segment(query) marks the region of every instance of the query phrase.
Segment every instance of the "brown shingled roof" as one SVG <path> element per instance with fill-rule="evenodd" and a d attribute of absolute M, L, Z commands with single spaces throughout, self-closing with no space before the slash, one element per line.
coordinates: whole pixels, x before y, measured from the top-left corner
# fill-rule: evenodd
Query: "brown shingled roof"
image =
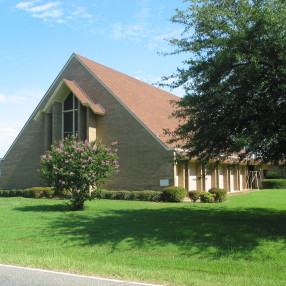
<path fill-rule="evenodd" d="M 141 81 L 119 72 L 90 60 L 79 55 L 75 54 L 76 58 L 89 69 L 91 73 L 105 85 L 113 94 L 156 136 L 166 145 L 168 138 L 163 133 L 163 129 L 174 130 L 178 125 L 178 121 L 175 117 L 169 118 L 169 117 L 173 111 L 173 107 L 170 103 L 171 100 L 179 100 L 179 97 Z"/>
<path fill-rule="evenodd" d="M 66 79 L 63 79 L 64 82 L 68 87 L 84 106 L 89 106 L 92 110 L 93 112 L 97 114 L 104 115 L 105 113 L 105 112 L 99 105 L 92 102 L 92 101 L 84 92 L 75 81 L 71 81 Z"/>

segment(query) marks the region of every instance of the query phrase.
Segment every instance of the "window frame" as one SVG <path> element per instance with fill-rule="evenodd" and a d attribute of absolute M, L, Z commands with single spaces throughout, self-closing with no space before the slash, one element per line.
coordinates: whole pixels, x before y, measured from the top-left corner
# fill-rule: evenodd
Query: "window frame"
<path fill-rule="evenodd" d="M 79 105 L 80 103 L 78 99 L 73 92 L 69 92 L 68 96 L 65 99 L 62 104 L 62 137 L 63 139 L 71 135 L 74 136 L 78 135 L 79 130 L 79 119 L 78 121 Z M 67 113 L 72 113 L 72 131 L 70 132 L 65 131 L 65 118 L 64 114 L 66 114 Z M 69 109 L 65 110 L 65 102 L 71 95 L 72 97 L 72 109 Z M 77 120 L 76 118 L 77 116 Z"/>

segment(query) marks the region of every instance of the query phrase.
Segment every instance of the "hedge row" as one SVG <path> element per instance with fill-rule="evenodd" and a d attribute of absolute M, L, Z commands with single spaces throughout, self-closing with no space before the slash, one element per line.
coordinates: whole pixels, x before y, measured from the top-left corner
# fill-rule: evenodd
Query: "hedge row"
<path fill-rule="evenodd" d="M 32 187 L 34 188 L 23 189 L 15 190 L 17 189 L 11 190 L 0 190 L 0 197 L 17 197 L 36 198 L 51 198 L 53 197 L 55 192 L 54 191 L 52 188 L 48 187 Z"/>
<path fill-rule="evenodd" d="M 98 191 L 93 192 L 93 197 L 101 199 L 122 200 L 143 201 L 152 201 L 156 202 L 161 201 L 162 192 L 158 191 L 144 190 L 146 191 L 124 191 L 126 190 L 118 191 L 100 190 L 96 190 Z"/>
<path fill-rule="evenodd" d="M 262 180 L 262 183 L 263 189 L 286 189 L 286 179 L 266 179 Z"/>
<path fill-rule="evenodd" d="M 186 189 L 178 187 L 170 187 L 160 191 L 153 191 L 149 190 L 141 191 L 118 191 L 98 190 L 92 193 L 94 198 L 105 199 L 122 200 L 145 201 L 150 201 L 157 202 L 161 201 L 168 202 L 180 202 L 185 198 L 187 194 Z M 15 197 L 38 198 L 51 198 L 55 197 L 66 198 L 70 198 L 72 192 L 66 190 L 59 192 L 55 192 L 52 188 L 46 187 L 36 187 L 32 188 L 19 190 L 0 190 L 0 197 Z"/>
<path fill-rule="evenodd" d="M 166 202 L 181 202 L 185 198 L 187 194 L 186 189 L 178 187 L 169 187 L 161 191 L 154 191 L 150 190 L 140 191 L 119 191 L 99 190 L 94 192 L 93 195 L 95 198 L 104 199 L 122 200 L 141 201 L 152 201 L 157 202 L 161 201 Z"/>

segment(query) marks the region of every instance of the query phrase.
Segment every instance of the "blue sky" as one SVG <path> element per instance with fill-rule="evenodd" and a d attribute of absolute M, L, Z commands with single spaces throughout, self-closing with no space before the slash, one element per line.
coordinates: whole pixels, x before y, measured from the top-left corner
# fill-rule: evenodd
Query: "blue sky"
<path fill-rule="evenodd" d="M 1 36 L 0 53 L 0 158 L 4 156 L 6 152 L 26 122 L 38 103 L 71 55 L 74 52 L 102 64 L 149 83 L 157 82 L 162 76 L 172 74 L 182 61 L 183 56 L 166 56 L 158 55 L 158 52 L 167 52 L 173 50 L 164 39 L 179 36 L 182 31 L 183 27 L 172 23 L 168 20 L 174 14 L 176 8 L 182 9 L 187 6 L 180 0 L 65 0 L 59 1 L 47 0 L 24 1 L 0 0 L 0 32 Z M 182 88 L 171 92 L 179 96 L 183 94 Z"/>

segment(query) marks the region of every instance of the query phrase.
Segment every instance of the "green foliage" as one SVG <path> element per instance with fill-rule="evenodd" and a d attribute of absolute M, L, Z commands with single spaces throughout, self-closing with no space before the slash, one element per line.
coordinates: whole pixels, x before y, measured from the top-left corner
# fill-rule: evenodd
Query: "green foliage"
<path fill-rule="evenodd" d="M 213 195 L 214 195 L 214 202 L 222 202 L 226 200 L 227 198 L 227 191 L 223 189 L 217 188 L 212 188 L 208 191 Z"/>
<path fill-rule="evenodd" d="M 286 154 L 286 126 L 285 122 L 286 114 L 286 59 L 285 55 L 286 45 L 285 37 L 286 31 L 286 6 L 283 0 L 238 1 L 212 0 L 199 0 L 195 1 L 184 1 L 189 4 L 186 10 L 178 10 L 171 22 L 184 26 L 184 31 L 181 37 L 169 40 L 174 49 L 173 54 L 179 54 L 186 53 L 186 59 L 183 67 L 178 68 L 174 75 L 164 78 L 168 80 L 173 79 L 173 84 L 165 84 L 175 88 L 183 85 L 186 90 L 186 95 L 176 103 L 177 110 L 174 114 L 178 119 L 182 119 L 175 133 L 170 133 L 175 137 L 170 141 L 184 142 L 181 147 L 190 150 L 189 157 L 197 157 L 203 160 L 218 159 L 222 160 L 233 153 L 239 153 L 241 158 L 255 154 L 266 162 L 276 162 L 285 158 Z M 241 149 L 246 152 L 240 153 Z"/>
<path fill-rule="evenodd" d="M 200 199 L 200 197 L 201 191 L 190 191 L 189 194 L 189 198 L 194 202 L 195 202 Z"/>
<path fill-rule="evenodd" d="M 54 194 L 54 190 L 52 188 L 48 187 L 32 187 L 32 188 L 13 190 L 0 190 L 0 197 L 17 197 L 36 198 L 52 198 Z"/>
<path fill-rule="evenodd" d="M 262 185 L 264 189 L 285 189 L 286 187 L 286 179 L 265 179 L 263 180 L 262 181 Z"/>
<path fill-rule="evenodd" d="M 201 192 L 200 197 L 200 201 L 203 203 L 210 203 L 214 202 L 214 199 L 215 195 L 208 192 Z"/>
<path fill-rule="evenodd" d="M 157 202 L 162 200 L 162 192 L 158 191 L 147 190 L 143 191 L 124 191 L 126 190 L 120 191 L 99 190 L 98 190 L 94 192 L 93 193 L 93 197 L 101 199 L 123 200 L 138 201 L 152 201 Z"/>
<path fill-rule="evenodd" d="M 279 172 L 268 172 L 266 176 L 266 179 L 283 179 L 283 174 Z"/>
<path fill-rule="evenodd" d="M 76 137 L 69 137 L 57 142 L 51 146 L 51 150 L 41 157 L 41 168 L 40 172 L 42 177 L 46 182 L 49 185 L 55 188 L 59 194 L 63 193 L 63 190 L 67 190 L 71 191 L 70 203 L 72 210 L 82 210 L 84 207 L 84 202 L 88 199 L 90 199 L 89 192 L 90 188 L 99 188 L 110 175 L 118 171 L 118 158 L 116 154 L 117 150 L 115 146 L 118 142 L 112 142 L 112 148 L 107 148 L 98 142 L 89 143 L 86 139 L 86 142 L 78 141 Z"/>
<path fill-rule="evenodd" d="M 185 188 L 173 186 L 172 187 L 168 187 L 163 190 L 162 195 L 162 200 L 166 202 L 179 202 L 183 201 L 183 199 L 187 196 L 187 192 Z"/>

